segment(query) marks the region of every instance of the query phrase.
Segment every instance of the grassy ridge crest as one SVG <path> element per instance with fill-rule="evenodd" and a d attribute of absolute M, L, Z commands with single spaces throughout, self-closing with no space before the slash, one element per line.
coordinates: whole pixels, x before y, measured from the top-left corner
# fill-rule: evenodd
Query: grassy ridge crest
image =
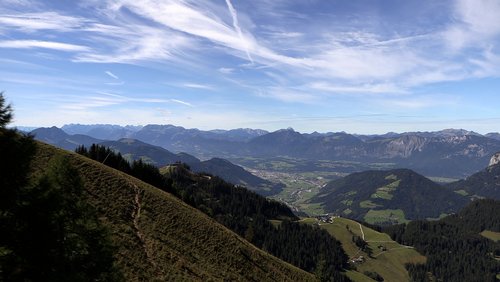
<path fill-rule="evenodd" d="M 234 233 L 199 211 L 191 207 L 169 194 L 123 173 L 76 154 L 58 149 L 46 144 L 39 143 L 37 153 L 33 162 L 33 171 L 35 175 L 44 171 L 46 163 L 57 155 L 64 155 L 69 157 L 72 165 L 78 169 L 83 180 L 87 199 L 97 210 L 103 223 L 111 230 L 113 240 L 117 246 L 116 262 L 123 271 L 127 280 L 196 280 L 200 281 L 241 280 L 267 281 L 271 280 L 286 281 L 314 281 L 315 277 L 258 249 Z"/>

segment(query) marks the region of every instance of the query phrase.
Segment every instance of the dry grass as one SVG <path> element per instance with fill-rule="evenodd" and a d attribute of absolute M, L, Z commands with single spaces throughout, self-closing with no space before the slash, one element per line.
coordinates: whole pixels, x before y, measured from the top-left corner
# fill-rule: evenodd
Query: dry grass
<path fill-rule="evenodd" d="M 487 238 L 491 240 L 496 242 L 500 241 L 500 232 L 495 232 L 487 230 L 485 230 L 479 234 L 483 235 L 482 236 Z"/>
<path fill-rule="evenodd" d="M 113 239 L 117 246 L 116 263 L 122 269 L 127 280 L 132 281 L 170 280 L 209 281 L 308 281 L 315 280 L 314 276 L 280 260 L 258 249 L 234 233 L 199 211 L 183 203 L 172 195 L 99 163 L 76 154 L 57 149 L 41 143 L 33 165 L 35 171 L 41 171 L 52 157 L 58 154 L 68 156 L 74 166 L 78 169 L 83 180 L 89 201 L 97 210 L 104 224 L 111 230 Z M 140 204 L 140 215 L 136 214 Z"/>

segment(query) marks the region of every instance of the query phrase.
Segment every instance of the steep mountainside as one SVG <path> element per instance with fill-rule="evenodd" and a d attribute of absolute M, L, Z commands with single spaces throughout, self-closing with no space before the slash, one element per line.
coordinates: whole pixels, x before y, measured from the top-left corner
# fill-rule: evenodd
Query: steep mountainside
<path fill-rule="evenodd" d="M 338 180 L 334 180 L 321 189 L 319 194 L 310 200 L 314 203 L 319 203 L 324 207 L 325 211 L 335 213 L 352 218 L 378 224 L 404 222 L 410 219 L 435 218 L 442 214 L 455 212 L 466 204 L 469 200 L 465 197 L 450 191 L 426 178 L 408 169 L 398 169 L 387 171 L 369 171 L 358 173 L 354 173 Z"/>
<path fill-rule="evenodd" d="M 384 228 L 384 232 L 390 234 L 392 238 L 402 244 L 414 246 L 417 250 L 428 258 L 425 264 L 409 264 L 407 268 L 413 281 L 498 281 L 500 270 L 500 262 L 498 258 L 500 254 L 500 243 L 494 241 L 481 236 L 485 232 L 496 235 L 500 230 L 500 201 L 488 200 L 475 200 L 458 213 L 444 218 L 438 221 L 414 221 L 407 224 L 397 225 Z"/>
<path fill-rule="evenodd" d="M 147 144 L 138 140 L 126 138 L 115 141 L 107 141 L 100 144 L 118 151 L 127 158 L 131 160 L 141 159 L 146 162 L 151 163 L 159 167 L 161 167 L 178 162 L 187 163 L 193 171 L 208 173 L 219 177 L 233 184 L 247 187 L 262 195 L 272 195 L 280 192 L 284 185 L 274 183 L 256 176 L 247 171 L 241 167 L 234 164 L 226 160 L 218 158 L 202 161 L 186 153 L 181 153 L 175 154 L 161 147 Z"/>
<path fill-rule="evenodd" d="M 496 140 L 481 136 L 473 135 L 465 135 L 463 136 L 441 137 L 426 138 L 405 136 L 406 140 L 397 139 L 401 142 L 396 146 L 400 152 L 405 152 L 392 159 L 400 166 L 406 167 L 417 171 L 422 174 L 434 176 L 445 176 L 445 175 L 462 178 L 472 174 L 487 165 L 491 155 L 499 150 L 500 143 Z M 385 154 L 393 150 L 388 150 Z M 390 140 L 387 144 L 391 144 Z"/>
<path fill-rule="evenodd" d="M 500 200 L 500 164 L 497 163 L 463 180 L 456 182 L 448 184 L 447 187 L 451 190 L 460 193 L 475 197 L 483 197 L 495 199 Z"/>
<path fill-rule="evenodd" d="M 49 160 L 57 155 L 69 156 L 73 166 L 77 168 L 83 180 L 88 200 L 97 210 L 104 224 L 111 230 L 113 240 L 117 247 L 116 258 L 117 263 L 123 270 L 126 279 L 130 281 L 177 280 L 206 281 L 211 280 L 227 280 L 240 281 L 245 280 L 262 281 L 266 280 L 289 281 L 305 281 L 314 280 L 313 276 L 278 259 L 258 249 L 199 211 L 185 204 L 171 195 L 125 174 L 79 155 L 56 149 L 48 145 L 40 144 L 33 166 L 35 173 L 42 171 Z"/>
<path fill-rule="evenodd" d="M 89 146 L 89 145 L 102 142 L 103 140 L 98 139 L 88 136 L 79 134 L 71 135 L 68 134 L 62 130 L 54 126 L 49 128 L 39 128 L 34 130 L 29 133 L 35 136 L 35 139 L 58 147 L 68 150 L 72 151 L 81 145 Z"/>

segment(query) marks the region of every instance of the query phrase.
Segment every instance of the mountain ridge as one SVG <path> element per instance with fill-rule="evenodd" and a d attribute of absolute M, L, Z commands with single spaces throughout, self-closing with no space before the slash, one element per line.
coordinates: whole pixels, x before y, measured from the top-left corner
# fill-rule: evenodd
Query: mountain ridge
<path fill-rule="evenodd" d="M 207 173 L 218 176 L 226 181 L 236 185 L 244 186 L 264 196 L 275 194 L 280 192 L 284 185 L 279 183 L 274 183 L 256 176 L 239 166 L 234 164 L 227 160 L 220 158 L 213 158 L 202 161 L 197 158 L 186 153 L 179 153 L 175 154 L 161 147 L 148 144 L 138 140 L 129 138 L 123 138 L 117 141 L 105 141 L 98 144 L 103 145 L 119 152 L 131 161 L 141 159 L 146 162 L 154 165 L 160 168 L 172 164 L 179 162 L 189 165 L 194 172 L 200 172 Z"/>
<path fill-rule="evenodd" d="M 127 280 L 141 280 L 162 279 L 166 277 L 184 280 L 203 280 L 212 279 L 251 280 L 274 279 L 288 281 L 301 280 L 310 281 L 315 280 L 313 276 L 258 249 L 212 219 L 169 194 L 132 177 L 94 161 L 70 152 L 60 150 L 45 144 L 40 144 L 33 166 L 33 171 L 43 171 L 45 163 L 56 155 L 72 156 L 68 159 L 80 172 L 89 201 L 100 214 L 104 224 L 113 231 L 112 236 L 118 248 L 116 261 L 125 271 L 124 275 Z M 111 205 L 109 201 L 110 197 L 114 199 Z"/>
<path fill-rule="evenodd" d="M 318 194 L 311 199 L 311 203 L 318 203 L 322 205 L 326 212 L 334 213 L 351 218 L 377 224 L 400 223 L 410 220 L 430 218 L 437 218 L 442 214 L 449 214 L 457 211 L 468 203 L 469 199 L 451 191 L 440 185 L 409 169 L 397 169 L 382 171 L 368 171 L 351 174 L 343 178 L 329 182 Z"/>

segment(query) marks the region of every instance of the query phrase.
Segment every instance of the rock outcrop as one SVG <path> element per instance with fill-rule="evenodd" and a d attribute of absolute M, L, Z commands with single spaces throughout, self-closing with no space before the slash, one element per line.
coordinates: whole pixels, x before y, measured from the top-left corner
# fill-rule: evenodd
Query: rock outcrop
<path fill-rule="evenodd" d="M 494 154 L 491 158 L 489 163 L 489 167 L 493 166 L 499 163 L 500 163 L 500 152 L 498 152 Z"/>

